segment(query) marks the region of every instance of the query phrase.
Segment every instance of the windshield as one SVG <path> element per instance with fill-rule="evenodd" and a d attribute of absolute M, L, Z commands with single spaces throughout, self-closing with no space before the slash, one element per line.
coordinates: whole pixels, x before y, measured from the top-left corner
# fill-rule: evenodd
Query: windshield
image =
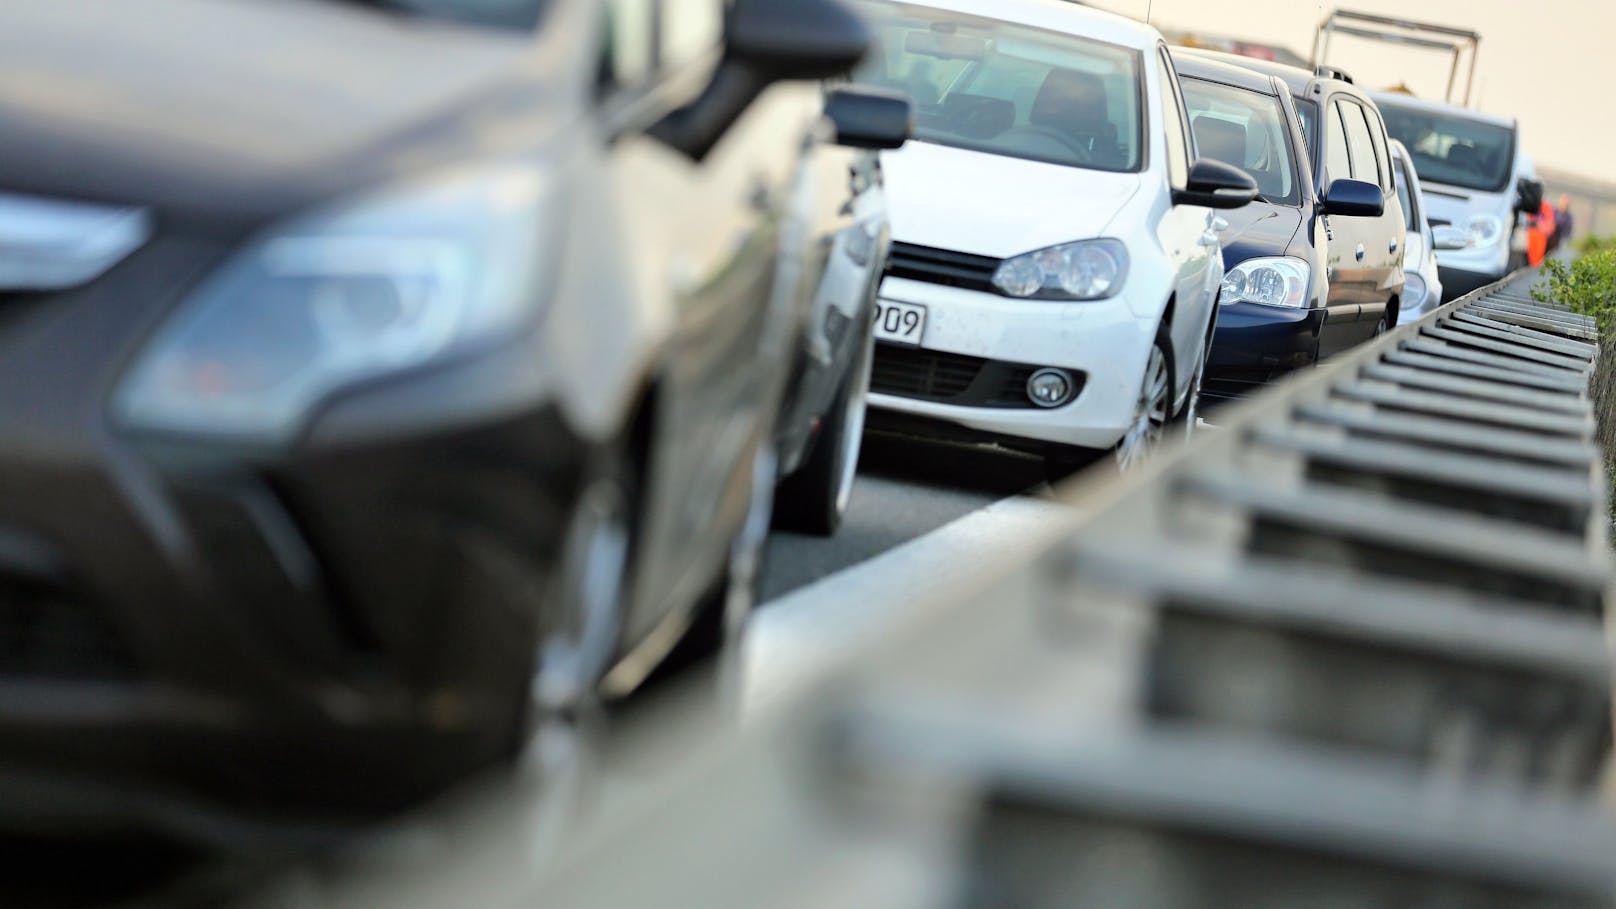
<path fill-rule="evenodd" d="M 1278 99 L 1258 92 L 1192 78 L 1182 78 L 1181 83 L 1199 154 L 1241 168 L 1257 182 L 1261 199 L 1270 203 L 1299 204 L 1300 196 L 1289 133 L 1284 120 L 1284 109 Z"/>
<path fill-rule="evenodd" d="M 343 0 L 356 5 L 374 6 L 431 18 L 450 20 L 486 26 L 527 30 L 534 29 L 550 0 Z"/>
<path fill-rule="evenodd" d="M 1137 171 L 1141 164 L 1141 89 L 1139 55 L 1128 49 L 1060 33 L 928 8 L 885 2 L 860 3 L 873 25 L 877 43 L 854 77 L 861 81 L 899 90 L 913 98 L 918 119 L 914 138 L 918 141 L 1076 167 L 1115 171 Z"/>
<path fill-rule="evenodd" d="M 1400 141 L 1409 149 L 1416 172 L 1422 180 L 1476 190 L 1501 192 L 1508 184 L 1514 160 L 1514 129 L 1468 117 L 1419 110 L 1381 101 L 1379 105 L 1389 134 Z"/>

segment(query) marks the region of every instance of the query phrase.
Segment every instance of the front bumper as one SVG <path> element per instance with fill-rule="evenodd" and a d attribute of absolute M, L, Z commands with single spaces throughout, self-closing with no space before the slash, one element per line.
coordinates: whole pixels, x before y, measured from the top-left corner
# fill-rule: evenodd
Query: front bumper
<path fill-rule="evenodd" d="M 1154 337 L 1155 325 L 1134 315 L 1124 298 L 1087 302 L 1023 301 L 983 292 L 889 276 L 880 289 L 881 298 L 927 306 L 927 320 L 921 346 L 926 350 L 987 360 L 1025 368 L 1062 368 L 1082 380 L 1076 398 L 1054 409 L 1025 406 L 969 406 L 875 391 L 868 398 L 871 407 L 955 425 L 970 430 L 1034 441 L 1095 448 L 1108 448 L 1121 439 L 1135 412 L 1144 369 Z"/>
<path fill-rule="evenodd" d="M 1256 390 L 1294 371 L 1317 363 L 1320 337 L 1326 311 L 1322 309 L 1291 309 L 1241 302 L 1220 306 L 1213 343 L 1203 384 L 1202 398 L 1209 401 L 1236 399 Z"/>
<path fill-rule="evenodd" d="M 442 409 L 460 389 L 487 395 L 529 359 L 521 349 L 372 386 L 330 407 L 323 425 L 388 412 L 392 430 L 312 441 L 289 453 L 232 451 L 194 441 L 135 437 L 107 424 L 105 403 L 122 362 L 160 292 L 180 293 L 177 277 L 206 259 L 159 243 L 86 289 L 24 303 L 0 329 L 0 424 L 8 427 L 0 455 L 0 831 L 77 833 L 157 826 L 186 835 L 232 836 L 245 829 L 299 829 L 371 819 L 418 802 L 510 753 L 516 742 L 542 600 L 587 447 L 543 398 L 449 420 Z"/>
<path fill-rule="evenodd" d="M 1438 271 L 1442 288 L 1442 302 L 1446 303 L 1466 295 L 1482 287 L 1500 280 L 1505 276 L 1506 272 L 1479 272 L 1448 266 L 1439 266 Z"/>

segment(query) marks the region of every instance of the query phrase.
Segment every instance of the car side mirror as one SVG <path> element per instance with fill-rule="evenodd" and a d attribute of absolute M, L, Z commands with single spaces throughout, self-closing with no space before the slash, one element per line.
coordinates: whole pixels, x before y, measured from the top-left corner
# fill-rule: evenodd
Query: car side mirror
<path fill-rule="evenodd" d="M 1435 226 L 1432 232 L 1434 249 L 1438 251 L 1461 250 L 1468 247 L 1468 236 L 1464 230 L 1448 225 Z"/>
<path fill-rule="evenodd" d="M 1384 194 L 1378 185 L 1364 181 L 1343 178 L 1332 181 L 1325 191 L 1323 203 L 1324 214 L 1346 217 L 1378 217 L 1384 214 L 1385 208 Z"/>
<path fill-rule="evenodd" d="M 817 80 L 846 74 L 865 56 L 873 40 L 865 22 L 839 0 L 735 0 L 727 18 L 723 55 L 710 83 L 694 101 L 670 114 L 652 127 L 649 133 L 695 160 L 702 160 L 757 97 L 773 83 L 790 80 Z"/>
<path fill-rule="evenodd" d="M 914 126 L 914 107 L 908 96 L 895 92 L 863 86 L 835 88 L 826 94 L 825 115 L 835 131 L 834 141 L 841 146 L 868 149 L 894 149 L 903 145 L 911 136 Z"/>
<path fill-rule="evenodd" d="M 1220 161 L 1201 157 L 1191 164 L 1185 188 L 1173 191 L 1172 204 L 1202 206 L 1217 209 L 1231 209 L 1243 207 L 1255 200 L 1259 187 L 1246 172 Z"/>
<path fill-rule="evenodd" d="M 1517 181 L 1517 198 L 1516 211 L 1528 214 L 1536 214 L 1540 212 L 1543 202 L 1545 191 L 1545 185 L 1540 181 L 1532 178 L 1524 177 Z"/>

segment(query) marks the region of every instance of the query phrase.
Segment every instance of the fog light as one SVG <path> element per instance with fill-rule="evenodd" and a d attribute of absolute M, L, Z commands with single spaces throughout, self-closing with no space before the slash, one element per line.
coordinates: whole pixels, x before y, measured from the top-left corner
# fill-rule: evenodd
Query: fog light
<path fill-rule="evenodd" d="M 1073 391 L 1073 382 L 1071 377 L 1066 371 L 1052 368 L 1044 368 L 1034 373 L 1027 382 L 1027 393 L 1030 400 L 1038 406 L 1048 408 L 1057 407 L 1066 403 L 1071 399 Z"/>

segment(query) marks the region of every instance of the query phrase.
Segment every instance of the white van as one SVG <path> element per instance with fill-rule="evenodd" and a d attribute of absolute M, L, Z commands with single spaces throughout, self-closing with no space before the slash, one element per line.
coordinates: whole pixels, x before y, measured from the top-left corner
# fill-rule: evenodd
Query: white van
<path fill-rule="evenodd" d="M 1390 135 L 1407 147 L 1422 187 L 1429 221 L 1433 226 L 1452 225 L 1466 233 L 1465 248 L 1439 250 L 1438 261 L 1445 302 L 1502 278 L 1518 264 L 1513 239 L 1522 223 L 1521 214 L 1538 210 L 1544 193 L 1521 146 L 1518 125 L 1515 119 L 1486 114 L 1454 105 L 1418 99 L 1405 94 L 1374 93 Z"/>

